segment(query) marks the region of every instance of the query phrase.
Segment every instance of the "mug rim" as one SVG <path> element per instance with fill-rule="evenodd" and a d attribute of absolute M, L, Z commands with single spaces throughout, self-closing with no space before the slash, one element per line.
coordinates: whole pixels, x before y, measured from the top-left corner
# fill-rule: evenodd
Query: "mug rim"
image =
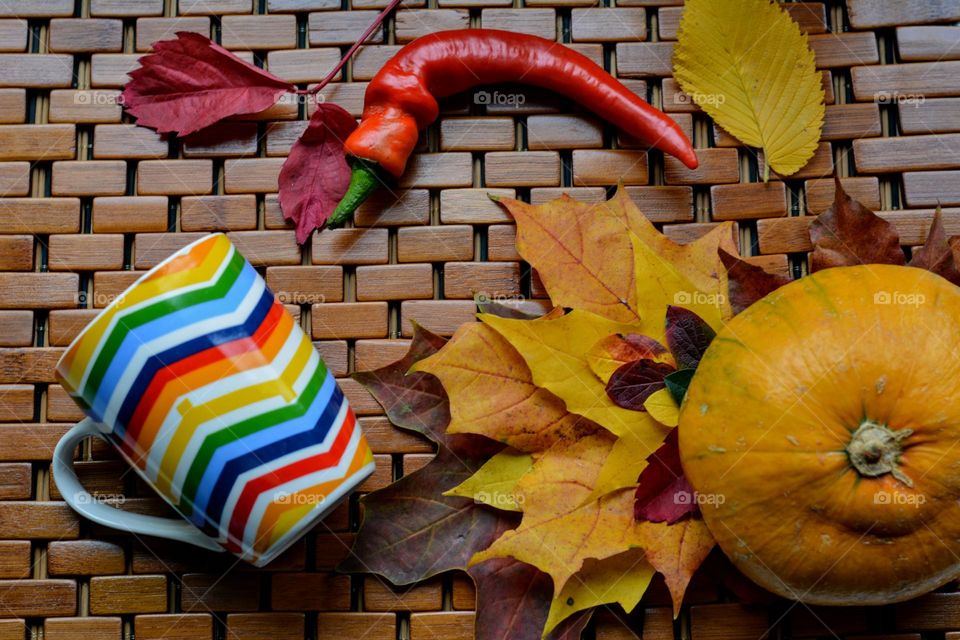
<path fill-rule="evenodd" d="M 87 307 L 97 311 L 97 315 L 86 324 L 67 346 L 54 367 L 54 373 L 59 383 L 64 386 L 65 379 L 60 370 L 64 361 L 91 330 L 97 318 L 119 305 L 123 301 L 124 297 L 175 259 L 188 252 L 197 245 L 213 237 L 220 236 L 224 237 L 231 245 L 235 247 L 223 231 L 206 234 L 175 251 L 142 274 L 104 307 L 100 309 L 93 307 Z"/>

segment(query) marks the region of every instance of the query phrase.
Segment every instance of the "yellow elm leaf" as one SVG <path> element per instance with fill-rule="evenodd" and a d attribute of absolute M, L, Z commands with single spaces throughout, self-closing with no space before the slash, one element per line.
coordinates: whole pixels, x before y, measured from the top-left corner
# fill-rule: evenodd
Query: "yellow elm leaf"
<path fill-rule="evenodd" d="M 665 388 L 651 394 L 644 403 L 644 407 L 652 418 L 662 425 L 669 427 L 674 427 L 678 425 L 679 407 L 674 399 L 673 394 Z"/>
<path fill-rule="evenodd" d="M 507 198 L 499 200 L 513 216 L 517 225 L 517 250 L 524 259 L 536 268 L 554 305 L 587 310 L 614 321 L 623 322 L 638 322 L 640 318 L 636 310 L 636 293 L 633 283 L 634 274 L 630 268 L 632 249 L 626 237 L 626 227 L 622 218 L 611 214 L 607 202 L 591 204 L 578 202 L 565 194 L 559 198 L 540 205 L 533 205 Z"/>
<path fill-rule="evenodd" d="M 657 571 L 663 575 L 673 601 L 674 616 L 678 616 L 685 591 L 693 574 L 702 563 L 715 545 L 715 540 L 700 517 L 692 517 L 673 524 L 644 522 L 639 525 L 639 537 L 647 560 Z"/>
<path fill-rule="evenodd" d="M 657 431 L 646 432 L 646 427 L 636 419 L 637 413 L 617 406 L 607 396 L 605 386 L 591 371 L 586 355 L 590 348 L 602 338 L 615 333 L 629 333 L 638 327 L 611 321 L 586 311 L 576 309 L 561 317 L 553 319 L 516 320 L 485 314 L 479 315 L 482 321 L 493 328 L 522 355 L 528 366 L 535 384 L 548 390 L 564 401 L 567 410 L 589 419 L 618 436 L 634 428 L 656 448 L 662 435 Z"/>
<path fill-rule="evenodd" d="M 586 559 L 604 559 L 638 546 L 639 528 L 633 517 L 634 489 L 624 489 L 560 515 L 528 522 L 527 513 L 517 529 L 506 532 L 487 549 L 474 555 L 470 562 L 471 566 L 490 558 L 509 557 L 535 566 L 552 577 L 555 593 L 562 591 L 572 575 L 579 571 Z M 528 500 L 525 504 L 533 504 Z"/>
<path fill-rule="evenodd" d="M 531 470 L 533 463 L 532 456 L 512 449 L 507 449 L 497 454 L 485 463 L 473 475 L 456 487 L 443 493 L 443 495 L 465 497 L 498 509 L 510 511 L 522 511 L 522 499 L 518 500 L 516 488 L 518 481 Z"/>
<path fill-rule="evenodd" d="M 546 449 L 558 438 L 573 437 L 596 430 L 597 426 L 580 416 L 569 413 L 563 402 L 552 393 L 535 385 L 527 364 L 514 347 L 491 327 L 481 323 L 465 323 L 439 352 L 416 363 L 411 370 L 427 372 L 439 378 L 448 396 L 451 416 L 447 433 L 475 433 L 502 442 L 522 451 L 540 451 Z"/>
<path fill-rule="evenodd" d="M 633 549 L 602 560 L 589 559 L 585 561 L 582 569 L 569 580 L 562 591 L 554 596 L 544 629 L 544 637 L 570 615 L 588 608 L 614 603 L 618 604 L 628 613 L 636 607 L 647 588 L 655 572 L 645 560 L 643 550 Z"/>
<path fill-rule="evenodd" d="M 674 52 L 674 75 L 683 90 L 722 127 L 745 144 L 763 149 L 766 160 L 779 175 L 787 176 L 797 172 L 811 159 L 819 142 L 824 116 L 824 93 L 812 50 L 800 28 L 778 4 L 769 0 L 688 0 L 683 11 Z M 764 180 L 768 179 L 769 168 L 765 163 Z"/>
<path fill-rule="evenodd" d="M 718 290 L 702 291 L 694 286 L 676 267 L 654 251 L 637 236 L 631 233 L 630 237 L 634 251 L 636 280 L 638 284 L 638 303 L 641 314 L 645 319 L 642 333 L 665 345 L 665 319 L 667 307 L 671 305 L 680 306 L 696 313 L 715 330 L 719 330 L 723 324 L 722 307 L 726 297 Z"/>

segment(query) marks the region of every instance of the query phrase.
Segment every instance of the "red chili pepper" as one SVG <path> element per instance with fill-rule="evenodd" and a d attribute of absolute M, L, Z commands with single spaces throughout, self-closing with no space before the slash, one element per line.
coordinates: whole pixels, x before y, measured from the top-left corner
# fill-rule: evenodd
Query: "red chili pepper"
<path fill-rule="evenodd" d="M 677 157 L 688 167 L 696 168 L 698 160 L 689 140 L 673 120 L 637 96 L 584 55 L 553 41 L 530 35 L 490 29 L 466 29 L 439 32 L 424 36 L 407 45 L 382 68 L 367 86 L 361 123 L 345 142 L 345 152 L 354 158 L 350 187 L 327 224 L 333 226 L 343 223 L 379 184 L 378 167 L 395 176 L 401 175 L 417 142 L 419 131 L 438 118 L 438 99 L 480 85 L 511 82 L 519 82 L 545 88 L 575 100 L 638 140 Z"/>

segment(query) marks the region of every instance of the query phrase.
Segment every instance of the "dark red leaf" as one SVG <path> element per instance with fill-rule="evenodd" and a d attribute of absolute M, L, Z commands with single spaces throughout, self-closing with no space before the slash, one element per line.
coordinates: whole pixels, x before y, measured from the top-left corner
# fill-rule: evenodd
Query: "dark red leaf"
<path fill-rule="evenodd" d="M 727 272 L 728 280 L 728 293 L 733 311 L 736 315 L 771 292 L 790 282 L 789 278 L 768 272 L 763 269 L 727 252 L 720 247 L 719 254 Z"/>
<path fill-rule="evenodd" d="M 445 430 L 450 419 L 448 397 L 441 383 L 435 376 L 423 372 L 407 373 L 416 362 L 435 353 L 446 343 L 445 339 L 414 323 L 414 334 L 407 354 L 401 359 L 379 369 L 354 373 L 353 378 L 365 387 L 381 405 L 390 421 L 399 428 L 420 433 L 436 443 L 443 441 L 446 437 Z"/>
<path fill-rule="evenodd" d="M 587 609 L 572 615 L 561 623 L 547 636 L 547 640 L 580 640 L 582 636 L 583 631 L 592 618 L 595 609 Z M 534 636 L 530 640 L 537 640 Z M 478 640 L 486 640 L 482 638 Z"/>
<path fill-rule="evenodd" d="M 942 219 L 941 207 L 937 206 L 932 224 L 925 243 L 923 247 L 915 250 L 909 265 L 915 267 L 925 269 L 943 277 L 954 284 L 960 285 L 960 275 L 951 244 L 948 240 Z"/>
<path fill-rule="evenodd" d="M 844 191 L 839 178 L 835 178 L 836 187 L 834 203 L 828 210 L 820 214 L 810 227 L 810 237 L 814 247 L 810 262 L 812 272 L 832 267 L 860 265 L 873 263 L 903 265 L 905 259 L 895 227 L 853 199 Z"/>
<path fill-rule="evenodd" d="M 612 401 L 620 407 L 637 411 L 645 411 L 643 405 L 647 398 L 658 390 L 665 388 L 664 377 L 675 371 L 674 367 L 668 364 L 648 359 L 641 359 L 621 365 L 613 374 L 607 384 L 606 389 L 607 394 Z"/>
<path fill-rule="evenodd" d="M 476 640 L 540 640 L 542 631 L 547 618 L 553 594 L 553 583 L 550 577 L 533 566 L 508 558 L 495 558 L 476 565 L 468 570 L 477 587 Z M 589 620 L 592 610 L 572 615 L 547 636 L 548 640 L 579 640 L 581 632 Z"/>
<path fill-rule="evenodd" d="M 280 172 L 279 181 L 279 200 L 284 217 L 296 224 L 297 243 L 304 243 L 314 230 L 320 228 L 333 212 L 349 185 L 351 174 L 343 149 L 343 142 L 357 126 L 356 120 L 343 108 L 333 103 L 319 103 L 307 128 L 294 145 Z"/>
<path fill-rule="evenodd" d="M 255 113 L 271 107 L 283 94 L 297 90 L 294 86 L 242 60 L 206 37 L 194 33 L 178 32 L 177 39 L 153 43 L 154 52 L 140 58 L 141 67 L 133 71 L 122 95 L 123 105 L 131 115 L 137 118 L 137 124 L 155 129 L 161 133 L 173 132 L 185 136 L 234 115 Z"/>
<path fill-rule="evenodd" d="M 667 307 L 666 320 L 666 340 L 677 365 L 677 369 L 695 369 L 707 348 L 717 334 L 697 313 L 681 307 L 671 305 Z"/>
<path fill-rule="evenodd" d="M 635 520 L 642 521 L 674 523 L 689 515 L 698 513 L 699 509 L 694 498 L 694 492 L 682 471 L 678 443 L 678 429 L 672 429 L 665 439 L 663 445 L 647 458 L 648 464 L 639 475 L 635 499 Z"/>

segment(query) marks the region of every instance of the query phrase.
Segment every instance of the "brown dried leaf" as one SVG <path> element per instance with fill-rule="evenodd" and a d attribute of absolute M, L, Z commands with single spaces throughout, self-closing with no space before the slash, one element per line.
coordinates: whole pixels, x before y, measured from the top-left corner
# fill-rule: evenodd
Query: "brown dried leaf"
<path fill-rule="evenodd" d="M 487 508 L 468 498 L 444 496 L 443 493 L 459 485 L 477 471 L 490 454 L 481 447 L 464 446 L 464 439 L 480 439 L 474 436 L 459 436 L 457 451 L 442 445 L 438 455 L 426 466 L 382 489 L 373 492 L 362 498 L 363 520 L 350 554 L 337 569 L 346 572 L 369 572 L 381 575 L 397 585 L 410 584 L 453 569 L 464 569 L 474 553 L 487 547 L 505 532 L 517 526 L 517 514 Z"/>
<path fill-rule="evenodd" d="M 693 517 L 674 524 L 645 522 L 640 525 L 646 559 L 664 578 L 672 597 L 675 618 L 678 615 L 687 586 L 694 573 L 704 561 L 716 544 L 714 538 L 700 517 Z"/>
<path fill-rule="evenodd" d="M 810 262 L 812 272 L 832 267 L 877 263 L 903 265 L 905 260 L 896 229 L 892 224 L 876 215 L 860 203 L 854 200 L 844 191 L 839 179 L 835 177 L 836 189 L 834 204 L 826 211 L 819 215 L 810 227 L 810 237 L 814 247 Z"/>
<path fill-rule="evenodd" d="M 789 278 L 776 274 L 772 274 L 759 267 L 721 249 L 719 249 L 720 257 L 727 271 L 728 279 L 728 293 L 734 314 L 739 313 L 757 301 L 778 288 L 790 282 Z"/>
<path fill-rule="evenodd" d="M 365 387 L 383 407 L 390 421 L 399 428 L 420 433 L 435 442 L 443 441 L 450 416 L 447 395 L 440 381 L 431 374 L 420 372 L 408 373 L 409 369 L 419 361 L 437 352 L 446 343 L 445 339 L 414 323 L 414 335 L 408 352 L 401 360 L 376 370 L 353 373 L 353 378 Z"/>
<path fill-rule="evenodd" d="M 342 571 L 378 573 L 395 584 L 409 584 L 452 569 L 463 569 L 474 553 L 487 547 L 505 531 L 514 528 L 518 522 L 517 514 L 487 508 L 471 499 L 442 495 L 473 475 L 493 453 L 502 446 L 479 436 L 445 434 L 449 418 L 448 399 L 438 379 L 427 373 L 406 373 L 417 361 L 439 350 L 446 340 L 416 325 L 409 352 L 401 360 L 375 371 L 358 373 L 354 377 L 369 389 L 395 425 L 424 434 L 439 445 L 439 453 L 427 466 L 361 499 L 364 516 L 351 553 L 339 566 Z"/>
<path fill-rule="evenodd" d="M 955 238 L 948 241 L 942 218 L 942 209 L 938 205 L 925 243 L 922 247 L 915 250 L 909 266 L 925 269 L 943 277 L 954 284 L 960 285 L 960 273 L 952 248 Z"/>
<path fill-rule="evenodd" d="M 467 571 L 474 580 L 477 589 L 476 640 L 540 640 L 552 599 L 553 587 L 550 577 L 531 565 L 509 558 L 493 558 L 472 567 Z M 591 617 L 592 610 L 568 618 L 548 636 L 548 640 L 579 640 L 581 632 Z"/>

